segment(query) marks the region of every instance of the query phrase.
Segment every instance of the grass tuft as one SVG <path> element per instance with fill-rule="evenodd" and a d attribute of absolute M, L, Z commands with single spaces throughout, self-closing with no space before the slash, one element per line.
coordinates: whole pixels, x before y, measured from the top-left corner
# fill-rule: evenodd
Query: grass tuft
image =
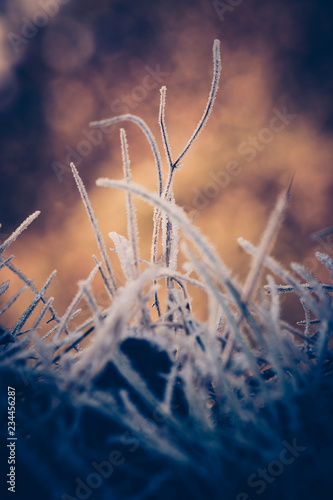
<path fill-rule="evenodd" d="M 50 276 L 41 290 L 13 264 L 13 256 L 0 256 L 0 269 L 8 269 L 25 284 L 16 294 L 10 295 L 11 281 L 0 282 L 0 295 L 4 301 L 0 316 L 10 309 L 19 296 L 29 290 L 34 296 L 29 306 L 12 326 L 0 326 L 0 375 L 1 394 L 5 394 L 8 385 L 16 389 L 17 454 L 18 498 L 51 500 L 96 499 L 138 499 L 249 500 L 259 494 L 272 500 L 327 498 L 333 487 L 330 471 L 333 437 L 333 368 L 332 337 L 333 324 L 332 283 L 321 283 L 303 266 L 292 263 L 290 271 L 270 255 L 289 202 L 290 187 L 281 193 L 257 247 L 243 238 L 237 241 L 253 259 L 245 283 L 239 283 L 210 244 L 176 203 L 172 187 L 175 171 L 207 123 L 217 93 L 221 68 L 220 43 L 216 39 L 213 46 L 213 79 L 206 108 L 192 136 L 178 157 L 173 161 L 165 120 L 166 88 L 162 86 L 159 116 L 160 130 L 168 168 L 168 177 L 163 185 L 161 155 L 149 127 L 142 119 L 133 115 L 123 115 L 90 124 L 95 128 L 131 120 L 143 131 L 151 146 L 157 173 L 157 193 L 152 193 L 132 182 L 128 147 L 125 130 L 120 130 L 124 180 L 98 179 L 97 186 L 121 190 L 126 192 L 127 237 L 113 232 L 109 233 L 126 278 L 124 286 L 118 284 L 112 270 L 110 258 L 87 192 L 75 166 L 71 167 L 99 248 L 101 261 L 93 256 L 95 265 L 87 279 L 80 282 L 77 293 L 63 316 L 59 317 L 52 305 L 54 297 L 47 297 L 54 273 Z M 136 195 L 154 206 L 152 249 L 150 263 L 141 259 L 134 201 Z M 199 287 L 207 296 L 209 318 L 207 322 L 198 321 L 186 285 Z M 299 299 L 304 315 L 295 326 L 283 317 L 284 301 L 292 295 Z M 94 295 L 92 285 L 99 272 L 110 299 L 109 307 L 102 307 Z M 37 215 L 36 211 L 0 246 L 1 255 Z M 318 260 L 333 275 L 332 259 L 328 254 L 316 253 Z M 180 252 L 183 256 L 185 273 L 178 268 L 177 259 Z M 80 317 L 82 304 L 90 313 L 89 319 Z M 1 412 L 7 413 L 5 397 L 0 397 Z M 161 243 L 163 257 L 157 263 L 157 249 Z"/>

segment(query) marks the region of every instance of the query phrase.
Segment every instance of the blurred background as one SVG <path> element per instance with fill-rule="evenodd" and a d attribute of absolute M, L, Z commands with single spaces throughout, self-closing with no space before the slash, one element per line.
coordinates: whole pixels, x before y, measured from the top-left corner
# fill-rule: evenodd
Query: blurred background
<path fill-rule="evenodd" d="M 273 253 L 287 267 L 292 260 L 304 263 L 316 275 L 322 278 L 321 269 L 313 257 L 316 250 L 333 254 L 333 243 L 328 236 L 314 241 L 310 235 L 332 224 L 332 140 L 333 126 L 332 101 L 333 6 L 329 1 L 261 0 L 155 0 L 138 2 L 133 0 L 1 0 L 0 5 L 0 218 L 1 242 L 32 212 L 38 209 L 43 213 L 12 246 L 6 255 L 16 254 L 15 262 L 40 288 L 53 269 L 59 270 L 52 289 L 56 309 L 62 314 L 77 289 L 77 281 L 87 277 L 93 265 L 91 255 L 97 252 L 95 240 L 69 168 L 69 162 L 74 161 L 86 186 L 108 246 L 113 246 L 107 235 L 111 230 L 126 234 L 125 194 L 121 192 L 97 188 L 94 182 L 99 176 L 122 179 L 119 126 L 97 132 L 89 128 L 89 122 L 124 113 L 135 113 L 147 121 L 163 151 L 158 125 L 159 87 L 167 85 L 166 120 L 174 158 L 179 154 L 199 121 L 207 101 L 212 77 L 212 47 L 215 37 L 222 41 L 222 79 L 212 115 L 201 136 L 185 159 L 175 178 L 175 199 L 213 243 L 224 261 L 241 280 L 246 274 L 250 260 L 236 243 L 237 236 L 243 236 L 256 244 L 280 192 L 295 172 L 289 211 Z M 128 121 L 125 126 L 129 142 L 133 180 L 156 191 L 156 176 L 152 155 L 144 135 Z M 149 260 L 152 225 L 150 207 L 137 201 L 142 257 Z M 198 314 L 205 318 L 205 310 L 197 299 Z M 124 282 L 120 270 L 116 267 L 118 282 Z M 13 289 L 0 298 L 8 301 Z M 17 310 L 22 309 L 22 302 L 18 301 Z"/>

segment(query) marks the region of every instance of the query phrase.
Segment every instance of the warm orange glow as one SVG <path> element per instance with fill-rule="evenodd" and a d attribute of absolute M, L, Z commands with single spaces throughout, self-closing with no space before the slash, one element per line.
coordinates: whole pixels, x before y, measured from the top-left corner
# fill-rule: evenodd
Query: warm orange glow
<path fill-rule="evenodd" d="M 275 46 L 257 42 L 252 46 L 223 38 L 223 24 L 219 24 L 215 14 L 205 7 L 206 17 L 196 10 L 174 20 L 166 12 L 157 50 L 151 50 L 146 60 L 121 52 L 104 60 L 97 68 L 87 63 L 95 51 L 89 28 L 83 27 L 82 46 L 76 56 L 86 62 L 80 75 L 71 73 L 71 51 L 66 62 L 66 40 L 56 38 L 56 27 L 43 39 L 43 56 L 55 72 L 45 86 L 44 113 L 48 128 L 48 144 L 41 147 L 52 151 L 53 163 L 44 165 L 49 177 L 38 189 L 42 223 L 33 225 L 13 246 L 17 265 L 40 284 L 55 267 L 59 271 L 52 289 L 60 314 L 76 291 L 77 281 L 86 277 L 93 265 L 91 254 L 97 252 L 95 241 L 73 179 L 68 171 L 68 160 L 74 161 L 86 185 L 108 246 L 112 244 L 107 235 L 112 230 L 126 235 L 124 203 L 125 194 L 95 187 L 94 181 L 100 176 L 122 177 L 118 126 L 111 132 L 93 136 L 88 122 L 117 114 L 117 110 L 134 113 L 145 119 L 153 131 L 163 152 L 157 124 L 160 86 L 165 83 L 168 87 L 166 116 L 173 155 L 180 151 L 193 131 L 202 113 L 208 96 L 212 72 L 211 47 L 215 36 L 222 40 L 222 80 L 211 118 L 199 139 L 185 159 L 175 179 L 175 198 L 188 211 L 202 231 L 217 247 L 222 257 L 238 276 L 243 278 L 248 268 L 248 258 L 238 247 L 236 238 L 241 235 L 257 243 L 279 192 L 288 183 L 291 173 L 295 173 L 288 216 L 277 243 L 275 253 L 286 266 L 293 259 L 301 262 L 312 257 L 319 246 L 309 240 L 311 233 L 331 224 L 331 198 L 329 188 L 332 177 L 332 143 L 310 117 L 300 112 L 293 118 L 276 118 L 296 112 L 286 90 L 277 97 L 275 82 L 277 70 L 272 61 Z M 156 176 L 152 156 L 144 136 L 133 124 L 124 124 L 128 135 L 134 181 L 156 190 Z M 140 201 L 138 207 L 142 257 L 149 260 L 152 210 Z M 288 47 L 292 38 L 299 35 L 286 28 L 280 35 L 279 43 Z M 319 267 L 313 265 L 313 272 L 320 273 Z M 24 211 L 29 214 L 30 207 L 26 204 Z M 11 309 L 15 315 L 20 307 Z M 122 279 L 118 269 L 115 273 Z"/>

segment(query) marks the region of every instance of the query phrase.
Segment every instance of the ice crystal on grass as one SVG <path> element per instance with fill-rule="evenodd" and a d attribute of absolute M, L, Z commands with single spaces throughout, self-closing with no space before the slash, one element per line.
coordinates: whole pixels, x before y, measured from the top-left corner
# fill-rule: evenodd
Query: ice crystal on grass
<path fill-rule="evenodd" d="M 177 499 L 210 500 L 252 498 L 257 491 L 255 471 L 266 471 L 267 498 L 313 499 L 333 488 L 331 475 L 325 473 L 331 458 L 333 405 L 332 300 L 333 284 L 319 282 L 303 265 L 291 264 L 291 272 L 270 255 L 289 201 L 290 186 L 280 195 L 258 246 L 240 238 L 239 243 L 253 260 L 243 285 L 236 279 L 207 240 L 176 204 L 172 186 L 176 170 L 207 122 L 217 91 L 221 67 L 220 43 L 216 40 L 213 47 L 214 73 L 207 106 L 192 136 L 178 157 L 173 159 L 166 124 L 166 88 L 162 87 L 158 120 L 169 174 L 163 186 L 161 154 L 147 123 L 133 115 L 124 115 L 93 123 L 97 127 L 131 120 L 143 131 L 151 146 L 157 174 L 157 193 L 152 193 L 132 182 L 125 129 L 120 130 L 124 180 L 97 179 L 98 186 L 126 191 L 127 236 L 109 232 L 126 280 L 121 287 L 113 274 L 110 257 L 85 187 L 75 166 L 71 167 L 100 251 L 101 261 L 93 256 L 95 266 L 86 279 L 80 282 L 78 291 L 63 316 L 59 317 L 53 306 L 53 297 L 47 297 L 54 272 L 40 291 L 29 278 L 12 263 L 13 257 L 0 256 L 0 270 L 6 268 L 23 282 L 24 288 L 12 294 L 10 280 L 0 283 L 1 315 L 8 311 L 21 294 L 33 292 L 33 300 L 13 326 L 0 327 L 0 383 L 3 394 L 8 384 L 17 389 L 17 421 L 22 445 L 18 450 L 21 471 L 19 499 L 35 500 L 27 492 L 38 491 L 45 500 L 71 500 L 90 496 L 93 491 L 97 499 L 107 498 L 152 500 Z M 141 259 L 135 207 L 135 195 L 154 205 L 151 263 Z M 200 288 L 207 298 L 209 316 L 206 322 L 199 321 L 192 309 L 188 285 Z M 303 313 L 295 326 L 283 318 L 283 299 L 291 294 L 298 296 Z M 99 272 L 111 304 L 103 308 L 94 295 L 92 285 Z M 0 247 L 2 254 L 36 216 L 35 212 Z M 318 252 L 317 259 L 333 274 L 332 257 Z M 79 321 L 82 305 L 90 311 L 90 318 Z M 185 273 L 177 267 L 178 252 L 183 255 Z M 286 457 L 284 449 L 294 458 L 292 466 L 279 460 Z M 157 249 L 162 247 L 162 258 L 157 262 Z M 161 301 L 163 286 L 165 299 Z"/>

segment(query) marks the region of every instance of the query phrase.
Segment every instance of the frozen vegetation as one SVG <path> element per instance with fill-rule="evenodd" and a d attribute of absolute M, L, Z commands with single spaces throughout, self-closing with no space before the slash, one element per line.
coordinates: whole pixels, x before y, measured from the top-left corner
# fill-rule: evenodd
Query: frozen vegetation
<path fill-rule="evenodd" d="M 70 166 L 95 235 L 100 255 L 86 280 L 79 282 L 77 294 L 62 317 L 54 310 L 49 292 L 55 272 L 46 281 L 41 291 L 15 264 L 8 248 L 40 213 L 32 214 L 0 247 L 0 267 L 8 269 L 22 281 L 22 290 L 11 296 L 9 280 L 0 284 L 2 314 L 28 289 L 35 294 L 31 304 L 10 328 L 1 327 L 0 340 L 1 395 L 6 395 L 8 385 L 16 389 L 17 456 L 17 498 L 28 500 L 118 499 L 247 500 L 261 498 L 294 500 L 329 498 L 332 493 L 333 384 L 332 379 L 332 284 L 319 282 L 303 265 L 292 263 L 289 270 L 270 255 L 289 202 L 290 185 L 279 196 L 258 246 L 240 237 L 239 244 L 250 256 L 251 265 L 244 283 L 237 281 L 210 244 L 176 203 L 173 193 L 173 181 L 182 161 L 208 120 L 218 88 L 220 72 L 220 43 L 216 40 L 213 47 L 213 79 L 206 108 L 190 140 L 175 160 L 171 151 L 165 121 L 166 87 L 161 88 L 159 122 L 168 170 L 167 179 L 163 180 L 161 154 L 148 125 L 141 118 L 129 114 L 92 123 L 93 128 L 128 121 L 134 122 L 150 144 L 157 174 L 157 192 L 152 193 L 132 182 L 129 152 L 125 130 L 120 130 L 124 180 L 98 179 L 96 184 L 102 188 L 122 189 L 126 192 L 127 236 L 111 232 L 107 242 L 101 232 L 86 190 L 75 165 Z M 151 261 L 141 259 L 134 200 L 137 195 L 153 205 Z M 304 318 L 297 324 L 290 324 L 281 317 L 281 297 L 297 296 L 303 306 Z M 200 322 L 192 309 L 188 288 L 195 286 L 207 295 L 208 321 Z M 111 305 L 103 309 L 95 298 L 91 286 L 98 273 L 101 277 Z M 126 280 L 120 285 L 115 278 L 108 248 L 112 241 Z M 83 303 L 89 306 L 91 317 L 79 326 L 72 326 Z M 316 257 L 333 276 L 333 262 L 329 255 L 317 252 Z M 187 262 L 182 267 L 176 263 L 180 251 Z M 7 412 L 7 401 L 1 396 L 2 414 Z M 46 334 L 40 335 L 40 325 L 49 325 Z M 1 429 L 6 437 L 6 424 Z"/>

